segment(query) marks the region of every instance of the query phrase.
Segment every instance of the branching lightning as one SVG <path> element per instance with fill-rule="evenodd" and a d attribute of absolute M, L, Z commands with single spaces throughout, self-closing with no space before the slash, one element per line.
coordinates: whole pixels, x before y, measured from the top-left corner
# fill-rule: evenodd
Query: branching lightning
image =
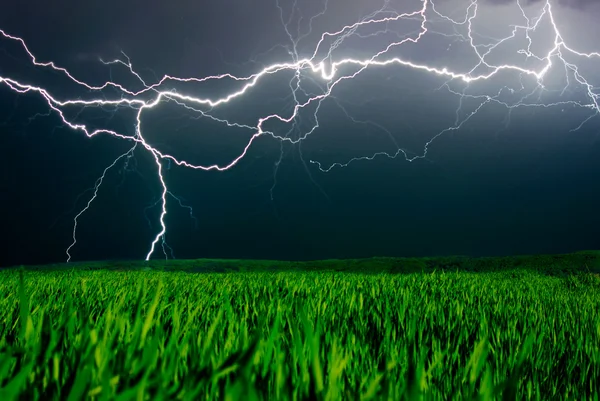
<path fill-rule="evenodd" d="M 227 73 L 199 78 L 183 78 L 166 75 L 153 83 L 148 83 L 137 73 L 128 57 L 123 53 L 125 60 L 100 61 L 107 66 L 115 65 L 125 68 L 144 88 L 140 90 L 133 90 L 111 80 L 98 86 L 86 83 L 53 62 L 40 62 L 22 39 L 0 29 L 3 40 L 18 42 L 34 66 L 56 70 L 88 93 L 99 94 L 93 99 L 63 98 L 42 87 L 19 81 L 7 76 L 0 76 L 0 84 L 19 94 L 37 94 L 48 104 L 49 111 L 57 115 L 65 125 L 90 137 L 105 134 L 131 143 L 132 147 L 108 165 L 94 185 L 92 196 L 74 218 L 72 243 L 66 248 L 67 261 L 71 260 L 71 251 L 77 243 L 78 219 L 93 205 L 108 171 L 129 158 L 135 150 L 145 150 L 153 157 L 160 186 L 160 198 L 156 205 L 160 206 L 159 227 L 152 240 L 145 258 L 150 259 L 160 247 L 165 257 L 174 254 L 166 241 L 168 208 L 167 201 L 170 195 L 182 207 L 189 208 L 170 192 L 164 173 L 166 162 L 191 169 L 224 171 L 232 168 L 245 157 L 257 138 L 267 136 L 282 143 L 299 144 L 318 130 L 321 105 L 326 99 L 336 102 L 350 120 L 359 124 L 368 124 L 390 134 L 386 128 L 372 121 L 361 121 L 351 116 L 336 99 L 335 92 L 339 86 L 352 84 L 353 80 L 367 69 L 383 69 L 414 70 L 447 80 L 438 90 L 445 90 L 461 99 L 454 124 L 432 136 L 418 155 L 409 156 L 409 152 L 399 147 L 396 153 L 380 152 L 325 166 L 317 160 L 309 160 L 323 172 L 362 160 L 371 160 L 380 156 L 395 158 L 401 155 L 408 161 L 425 158 L 430 147 L 436 139 L 447 132 L 459 130 L 483 108 L 490 104 L 501 105 L 509 110 L 507 125 L 510 120 L 510 111 L 519 107 L 578 107 L 589 110 L 589 116 L 572 130 L 577 130 L 600 113 L 599 92 L 573 59 L 600 59 L 600 53 L 583 53 L 565 42 L 556 22 L 557 15 L 550 0 L 544 0 L 535 17 L 528 15 L 520 0 L 514 0 L 522 15 L 521 24 L 511 25 L 511 35 L 500 39 L 487 38 L 488 43 L 478 44 L 473 24 L 478 17 L 479 0 L 470 0 L 463 18 L 458 20 L 439 12 L 432 0 L 415 0 L 415 10 L 401 14 L 392 11 L 387 0 L 382 8 L 358 21 L 329 32 L 323 32 L 312 46 L 312 54 L 304 58 L 299 48 L 313 33 L 314 22 L 327 14 L 329 3 L 325 0 L 321 11 L 307 19 L 301 14 L 296 1 L 288 14 L 277 0 L 283 27 L 290 43 L 286 48 L 292 61 L 273 64 L 245 77 Z M 252 135 L 236 157 L 224 164 L 196 164 L 162 151 L 147 140 L 144 134 L 143 116 L 168 100 L 198 116 L 229 127 L 251 131 Z M 220 107 L 251 95 L 251 89 L 258 86 L 267 78 L 286 72 L 293 73 L 289 86 L 292 107 L 289 113 L 263 115 L 253 125 L 216 117 L 212 112 Z M 467 44 L 478 61 L 467 70 L 418 63 L 391 54 L 407 46 L 416 46 L 428 35 L 442 35 Z M 107 128 L 93 129 L 68 117 L 66 111 L 78 107 L 108 107 L 128 107 L 135 111 L 135 135 L 127 135 Z M 419 22 L 419 27 L 415 32 L 401 36 L 364 58 L 338 57 L 338 50 L 343 42 L 354 36 L 363 38 L 387 32 L 390 23 Z M 577 85 L 584 90 L 585 100 L 563 100 L 552 103 L 539 102 L 540 93 L 546 90 L 545 78 L 554 67 L 563 69 L 567 83 L 557 96 L 564 96 L 570 85 Z M 496 93 L 482 94 L 467 94 L 465 88 L 496 79 L 503 72 L 512 73 L 514 80 L 520 84 L 522 97 L 515 101 L 505 101 L 503 95 L 516 92 L 506 85 Z M 237 88 L 219 97 L 206 97 L 166 88 L 170 84 L 199 84 L 212 81 L 225 81 L 236 84 Z M 525 64 L 497 64 L 490 61 L 501 47 L 511 43 L 519 35 L 524 35 L 527 46 L 515 50 L 527 60 L 534 60 L 540 65 L 535 69 L 527 68 Z M 552 47 L 543 54 L 535 54 L 532 35 L 544 23 L 549 23 L 553 30 Z M 454 34 L 433 31 L 433 20 L 453 25 Z M 286 132 L 278 132 L 266 128 L 269 123 L 291 124 Z M 466 98 L 479 104 L 472 110 L 463 114 L 463 102 Z M 311 110 L 310 128 L 305 127 L 307 121 L 300 112 L 304 110 Z M 449 85 L 456 82 L 463 82 L 465 90 L 458 91 Z M 533 91 L 525 91 L 524 81 L 535 84 Z M 305 82 L 309 82 L 311 88 L 321 88 L 318 94 L 306 89 Z M 274 166 L 275 175 L 283 156 L 283 146 L 281 156 Z M 307 21 L 304 31 L 299 27 L 301 20 Z M 363 28 L 369 28 L 371 33 L 364 33 Z"/>

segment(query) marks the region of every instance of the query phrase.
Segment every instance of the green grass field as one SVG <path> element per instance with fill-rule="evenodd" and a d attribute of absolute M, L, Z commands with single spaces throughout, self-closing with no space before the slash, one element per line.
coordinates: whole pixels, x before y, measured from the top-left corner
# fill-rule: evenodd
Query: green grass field
<path fill-rule="evenodd" d="M 0 400 L 278 400 L 417 400 L 422 399 L 599 400 L 600 385 L 600 252 L 586 252 L 568 255 L 483 259 L 453 258 L 405 259 L 380 258 L 363 260 L 307 262 L 221 261 L 211 260 L 140 263 L 110 262 L 0 270 Z"/>

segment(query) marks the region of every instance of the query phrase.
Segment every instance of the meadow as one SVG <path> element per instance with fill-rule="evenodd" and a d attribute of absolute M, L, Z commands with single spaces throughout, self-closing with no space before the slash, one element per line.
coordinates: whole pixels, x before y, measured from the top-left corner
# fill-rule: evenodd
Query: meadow
<path fill-rule="evenodd" d="M 600 279 L 597 273 L 599 254 L 582 253 L 573 255 L 494 259 L 445 258 L 431 259 L 398 259 L 382 258 L 357 261 L 288 262 L 202 261 L 142 264 L 119 262 L 0 270 L 0 400 L 411 400 L 428 399 L 505 400 L 598 400 L 600 392 Z"/>

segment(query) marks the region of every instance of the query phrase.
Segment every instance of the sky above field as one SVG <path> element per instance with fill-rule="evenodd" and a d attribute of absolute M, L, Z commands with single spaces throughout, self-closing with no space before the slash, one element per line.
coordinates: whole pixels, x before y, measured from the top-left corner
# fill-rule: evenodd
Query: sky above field
<path fill-rule="evenodd" d="M 344 0 L 297 2 L 290 0 L 243 1 L 239 0 L 158 2 L 127 0 L 46 2 L 5 1 L 0 14 L 0 206 L 3 232 L 1 266 L 74 260 L 219 257 L 224 258 L 309 259 L 380 256 L 489 255 L 567 252 L 600 247 L 600 120 L 598 103 L 600 94 L 600 6 L 591 1 L 443 0 L 380 1 Z"/>

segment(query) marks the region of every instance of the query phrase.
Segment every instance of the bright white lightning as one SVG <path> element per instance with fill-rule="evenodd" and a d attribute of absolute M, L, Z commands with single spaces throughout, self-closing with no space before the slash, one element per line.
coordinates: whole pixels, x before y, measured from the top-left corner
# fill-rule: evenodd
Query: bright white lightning
<path fill-rule="evenodd" d="M 102 93 L 102 97 L 89 100 L 76 99 L 61 99 L 42 87 L 27 84 L 8 77 L 0 76 L 0 83 L 17 93 L 36 93 L 44 99 L 52 112 L 56 113 L 67 126 L 90 137 L 100 134 L 107 134 L 120 139 L 134 142 L 133 147 L 108 166 L 96 183 L 93 195 L 82 210 L 74 217 L 73 241 L 66 251 L 67 261 L 71 260 L 70 250 L 77 244 L 76 233 L 79 217 L 88 210 L 96 197 L 107 172 L 122 159 L 130 156 L 134 149 L 145 149 L 153 156 L 161 186 L 159 230 L 153 238 L 145 260 L 152 258 L 157 246 L 161 244 L 164 254 L 170 247 L 165 243 L 167 207 L 167 198 L 170 193 L 162 171 L 165 160 L 190 169 L 225 171 L 233 167 L 244 158 L 255 140 L 260 136 L 267 135 L 282 142 L 299 143 L 319 128 L 318 116 L 322 102 L 327 99 L 335 99 L 332 94 L 338 85 L 350 82 L 368 68 L 381 68 L 393 66 L 416 70 L 446 78 L 447 82 L 442 87 L 461 98 L 455 124 L 436 134 L 426 143 L 421 155 L 409 157 L 405 150 L 400 149 L 394 154 L 382 152 L 323 167 L 319 162 L 311 160 L 323 172 L 360 160 L 370 160 L 380 155 L 394 158 L 403 154 L 407 162 L 426 157 L 428 149 L 435 139 L 447 132 L 459 129 L 488 104 L 495 103 L 506 107 L 509 111 L 517 107 L 551 107 L 568 105 L 587 108 L 593 112 L 576 130 L 600 112 L 597 89 L 579 71 L 578 65 L 566 60 L 565 54 L 581 58 L 600 59 L 600 53 L 583 53 L 566 44 L 557 26 L 551 0 L 547 0 L 536 18 L 528 17 L 519 0 L 515 0 L 522 14 L 524 24 L 512 26 L 512 34 L 487 45 L 476 45 L 472 25 L 478 15 L 478 0 L 471 0 L 463 20 L 457 20 L 439 12 L 432 0 L 422 0 L 416 11 L 380 18 L 376 16 L 389 12 L 387 0 L 383 8 L 355 23 L 347 25 L 335 31 L 322 33 L 310 57 L 300 57 L 298 50 L 299 42 L 309 37 L 315 20 L 326 14 L 328 4 L 325 0 L 322 12 L 309 18 L 308 32 L 292 34 L 291 21 L 295 12 L 299 12 L 295 1 L 291 14 L 287 20 L 279 3 L 281 21 L 293 47 L 288 52 L 293 61 L 272 64 L 251 75 L 239 77 L 228 73 L 198 78 L 182 78 L 166 75 L 153 84 L 147 84 L 134 69 L 129 59 L 101 62 L 107 65 L 118 64 L 124 66 L 145 88 L 134 92 L 120 84 L 110 81 L 96 87 L 78 79 L 67 70 L 51 62 L 39 62 L 23 40 L 0 29 L 0 35 L 5 39 L 19 42 L 35 66 L 49 68 L 60 72 L 75 83 L 88 91 Z M 170 100 L 182 107 L 230 127 L 250 130 L 254 132 L 238 156 L 225 165 L 197 165 L 162 152 L 144 138 L 142 127 L 142 116 L 163 102 Z M 569 86 L 569 71 L 575 81 L 584 88 L 588 102 L 564 101 L 548 104 L 536 103 L 528 100 L 533 93 L 527 94 L 517 102 L 508 103 L 499 99 L 502 91 L 488 95 L 469 95 L 452 90 L 447 83 L 456 80 L 470 84 L 493 79 L 502 71 L 512 71 L 522 79 L 533 79 L 537 84 L 537 89 L 544 88 L 543 82 L 546 75 L 555 64 L 562 65 Z M 294 106 L 289 116 L 273 114 L 260 117 L 253 126 L 215 117 L 199 107 L 212 109 L 249 95 L 249 90 L 262 82 L 266 76 L 277 74 L 283 71 L 293 71 L 294 75 L 289 84 Z M 390 51 L 409 43 L 415 45 L 427 34 L 458 38 L 468 43 L 479 61 L 468 71 L 456 71 L 449 67 L 439 67 L 411 62 L 400 57 L 388 57 Z M 420 30 L 390 43 L 365 59 L 347 58 L 336 59 L 335 52 L 342 42 L 353 35 L 360 36 L 359 29 L 369 26 L 384 26 L 379 32 L 386 32 L 388 24 L 405 20 L 420 21 Z M 74 106 L 125 106 L 137 110 L 134 136 L 128 136 L 109 129 L 91 129 L 84 124 L 76 124 L 65 116 L 65 110 Z M 517 53 L 544 63 L 539 69 L 530 69 L 514 64 L 495 65 L 488 61 L 496 49 L 516 37 L 519 32 L 525 33 L 527 48 L 517 49 Z M 217 98 L 201 97 L 190 94 L 161 89 L 168 83 L 199 83 L 226 80 L 240 82 L 240 88 Z M 538 55 L 532 51 L 533 41 L 530 34 L 538 28 L 542 21 L 550 22 L 553 30 L 553 46 L 546 54 Z M 313 126 L 296 137 L 289 135 L 297 127 L 300 111 L 311 105 L 315 106 Z M 456 33 L 452 35 L 438 33 L 432 30 L 428 16 L 439 18 L 453 25 Z M 275 120 L 292 124 L 292 128 L 283 134 L 265 130 L 265 123 Z M 463 98 L 476 99 L 481 103 L 461 120 L 459 116 Z M 322 93 L 312 96 L 302 88 L 302 79 L 309 79 L 321 87 Z M 107 99 L 105 90 L 110 88 L 119 90 L 119 97 Z M 345 66 L 356 66 L 356 71 L 346 75 L 340 74 L 340 69 Z M 338 104 L 352 121 L 362 123 L 355 119 Z M 466 36 L 457 32 L 458 28 L 466 28 Z M 328 49 L 323 50 L 328 39 L 333 40 Z M 475 74 L 482 67 L 487 69 L 486 73 Z M 307 100 L 299 101 L 299 93 Z"/>

